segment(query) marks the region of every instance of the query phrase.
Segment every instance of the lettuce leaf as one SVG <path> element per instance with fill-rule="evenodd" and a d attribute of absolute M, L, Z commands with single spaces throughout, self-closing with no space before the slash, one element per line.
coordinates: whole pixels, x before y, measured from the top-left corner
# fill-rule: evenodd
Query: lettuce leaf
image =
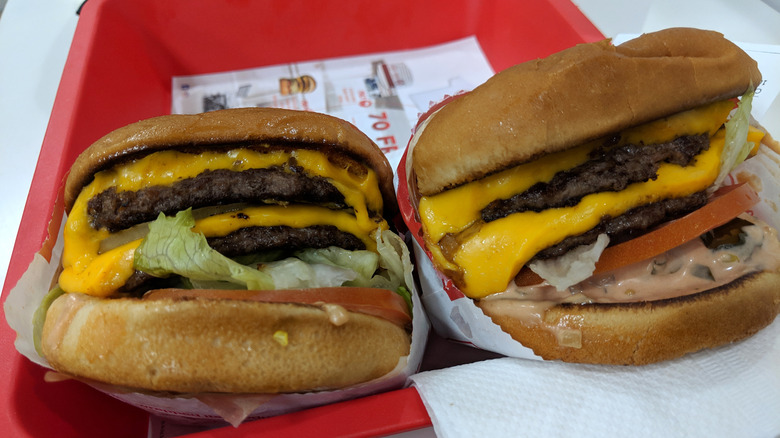
<path fill-rule="evenodd" d="M 380 258 L 379 263 L 380 268 L 384 269 L 384 275 L 377 275 L 372 280 L 372 287 L 380 287 L 395 290 L 400 286 L 405 286 L 409 291 L 412 287 L 413 282 L 412 271 L 413 267 L 411 263 L 409 251 L 404 241 L 398 235 L 388 229 L 376 234 L 377 250 Z"/>
<path fill-rule="evenodd" d="M 732 170 L 746 159 L 753 146 L 752 142 L 748 142 L 747 138 L 750 122 L 750 116 L 754 92 L 750 91 L 742 96 L 735 111 L 725 125 L 725 141 L 724 148 L 721 155 L 721 167 L 720 172 L 713 186 L 713 190 L 718 188 Z"/>
<path fill-rule="evenodd" d="M 308 264 L 318 264 L 330 266 L 336 268 L 348 269 L 354 273 L 354 277 L 346 280 L 346 285 L 350 286 L 365 287 L 370 287 L 371 279 L 379 266 L 379 255 L 373 252 L 364 250 L 354 251 L 347 250 L 337 247 L 330 247 L 322 249 L 308 249 L 299 251 L 294 254 L 299 260 Z"/>
<path fill-rule="evenodd" d="M 65 293 L 58 285 L 48 292 L 36 310 L 33 315 L 33 341 L 35 350 L 39 355 L 43 356 L 41 345 L 42 335 L 46 315 L 50 306 L 57 298 Z"/>
<path fill-rule="evenodd" d="M 396 290 L 400 287 L 410 288 L 412 277 L 412 268 L 408 248 L 401 238 L 392 231 L 386 230 L 374 234 L 378 252 L 364 251 L 350 251 L 335 247 L 320 249 L 308 249 L 294 253 L 296 258 L 311 264 L 321 264 L 350 269 L 357 274 L 355 278 L 345 283 L 345 285 L 352 286 L 382 288 L 392 290 Z"/>
<path fill-rule="evenodd" d="M 341 286 L 357 277 L 357 272 L 348 268 L 318 263 L 307 263 L 295 257 L 291 257 L 259 266 L 261 271 L 271 276 L 275 284 L 275 289 L 289 289 L 331 287 Z"/>
<path fill-rule="evenodd" d="M 386 276 L 382 276 L 378 275 L 374 277 L 390 283 L 386 286 L 381 286 L 379 280 L 372 284 L 373 287 L 384 287 L 388 289 L 393 290 L 401 296 L 406 302 L 409 309 L 413 308 L 410 289 L 412 289 L 413 279 L 412 272 L 413 268 L 408 247 L 402 239 L 392 231 L 386 230 L 376 235 L 377 245 L 377 249 L 380 255 L 380 267 L 385 270 Z"/>
<path fill-rule="evenodd" d="M 190 230 L 196 224 L 190 209 L 176 213 L 176 217 L 170 218 L 161 213 L 149 226 L 149 233 L 136 250 L 134 258 L 134 268 L 157 277 L 166 277 L 172 274 L 177 274 L 192 280 L 221 281 L 240 284 L 249 289 L 274 289 L 274 282 L 270 275 L 234 261 L 211 248 L 208 244 L 204 235 Z"/>
<path fill-rule="evenodd" d="M 608 246 L 610 238 L 606 234 L 599 234 L 596 241 L 592 244 L 579 246 L 556 258 L 534 261 L 529 264 L 530 269 L 553 286 L 559 291 L 565 291 L 570 287 L 590 277 L 595 270 L 596 263 L 604 250 Z"/>
<path fill-rule="evenodd" d="M 196 288 L 208 288 L 285 289 L 350 286 L 384 288 L 398 292 L 410 302 L 409 292 L 412 282 L 412 268 L 408 248 L 400 237 L 391 231 L 376 232 L 377 253 L 365 250 L 351 251 L 336 247 L 300 250 L 281 260 L 269 260 L 272 254 L 280 257 L 281 253 L 263 253 L 258 258 L 250 257 L 242 260 L 251 261 L 251 265 L 242 264 L 221 254 L 209 246 L 204 236 L 191 230 L 195 223 L 190 210 L 184 210 L 171 219 L 162 214 L 150 224 L 150 231 L 135 253 L 134 265 L 136 269 L 158 277 L 165 277 L 174 274 L 185 277 L 185 282 Z"/>

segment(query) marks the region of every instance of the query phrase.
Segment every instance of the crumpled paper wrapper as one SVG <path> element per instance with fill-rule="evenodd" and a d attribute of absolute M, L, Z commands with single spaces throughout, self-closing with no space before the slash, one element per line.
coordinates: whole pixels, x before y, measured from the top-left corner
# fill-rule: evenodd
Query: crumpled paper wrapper
<path fill-rule="evenodd" d="M 381 378 L 340 390 L 285 394 L 182 394 L 178 395 L 131 392 L 97 382 L 82 380 L 87 384 L 109 395 L 160 417 L 183 423 L 202 425 L 224 424 L 224 422 L 237 426 L 244 421 L 284 414 L 308 408 L 351 399 L 407 386 L 409 376 L 419 370 L 430 326 L 416 290 L 413 290 L 413 326 L 411 350 L 409 355 L 400 359 L 396 369 Z M 39 304 L 50 289 L 60 264 L 63 244 L 61 226 L 58 234 L 48 238 L 57 240 L 52 249 L 50 260 L 38 253 L 15 287 L 11 289 L 5 303 L 4 310 L 8 325 L 17 332 L 16 350 L 33 362 L 50 369 L 48 362 L 36 352 L 33 342 L 32 316 Z M 51 372 L 48 380 L 61 380 L 63 376 Z"/>

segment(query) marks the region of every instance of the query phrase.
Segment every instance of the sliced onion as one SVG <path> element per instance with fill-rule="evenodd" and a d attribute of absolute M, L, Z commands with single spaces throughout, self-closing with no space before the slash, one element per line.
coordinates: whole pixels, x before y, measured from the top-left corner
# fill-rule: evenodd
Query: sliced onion
<path fill-rule="evenodd" d="M 130 242 L 144 238 L 148 234 L 149 228 L 148 229 L 149 223 L 148 222 L 135 225 L 130 228 L 111 234 L 106 238 L 100 242 L 98 253 L 101 254 L 123 245 Z"/>

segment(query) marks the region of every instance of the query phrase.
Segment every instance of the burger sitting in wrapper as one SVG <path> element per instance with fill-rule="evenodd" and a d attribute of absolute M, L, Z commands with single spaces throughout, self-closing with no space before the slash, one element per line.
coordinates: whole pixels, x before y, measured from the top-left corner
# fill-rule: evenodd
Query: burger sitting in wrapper
<path fill-rule="evenodd" d="M 645 35 L 615 47 L 608 41 L 580 45 L 503 71 L 472 91 L 444 101 L 422 118 L 399 168 L 401 210 L 422 252 L 429 257 L 438 279 L 428 276 L 423 297 L 435 326 L 449 335 L 489 349 L 494 344 L 475 325 L 487 318 L 538 357 L 572 362 L 610 364 L 649 364 L 743 339 L 771 324 L 780 310 L 780 247 L 775 229 L 749 213 L 759 201 L 760 178 L 741 175 L 752 183 L 736 183 L 730 172 L 745 160 L 750 161 L 770 138 L 759 126 L 751 126 L 751 98 L 762 77 L 754 60 L 718 33 L 679 27 Z M 454 305 L 466 299 L 466 313 Z M 427 297 L 448 296 L 435 303 Z"/>
<path fill-rule="evenodd" d="M 144 120 L 111 132 L 83 152 L 74 163 L 65 186 L 66 223 L 60 280 L 36 313 L 36 346 L 51 366 L 63 374 L 120 388 L 154 394 L 273 394 L 339 390 L 389 376 L 408 365 L 412 336 L 411 262 L 405 244 L 384 219 L 397 211 L 390 164 L 377 146 L 351 124 L 323 114 L 253 107 L 194 115 L 170 115 Z"/>

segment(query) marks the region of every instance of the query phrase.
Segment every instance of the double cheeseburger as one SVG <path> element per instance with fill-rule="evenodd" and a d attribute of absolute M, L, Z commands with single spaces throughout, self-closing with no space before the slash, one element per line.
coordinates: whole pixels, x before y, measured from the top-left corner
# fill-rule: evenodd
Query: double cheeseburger
<path fill-rule="evenodd" d="M 775 229 L 746 213 L 759 200 L 751 184 L 734 184 L 729 172 L 770 137 L 749 123 L 752 91 L 762 80 L 755 61 L 716 32 L 679 28 L 647 34 L 615 47 L 608 40 L 579 46 L 504 70 L 472 91 L 445 102 L 420 123 L 407 152 L 405 169 L 414 216 L 405 214 L 405 220 L 422 224 L 419 239 L 448 287 L 468 297 L 505 332 L 543 358 L 586 363 L 647 364 L 745 338 L 771 323 L 780 310 L 780 247 Z"/>
<path fill-rule="evenodd" d="M 384 217 L 397 209 L 389 163 L 377 146 L 351 124 L 324 114 L 252 107 L 193 115 L 171 115 L 144 120 L 115 130 L 91 145 L 74 163 L 65 184 L 66 219 L 61 273 L 57 285 L 39 309 L 40 350 L 53 368 L 68 375 L 136 390 L 182 393 L 276 393 L 337 389 L 379 378 L 396 368 L 410 352 L 411 313 L 409 297 L 410 261 L 403 241 L 391 231 Z"/>

